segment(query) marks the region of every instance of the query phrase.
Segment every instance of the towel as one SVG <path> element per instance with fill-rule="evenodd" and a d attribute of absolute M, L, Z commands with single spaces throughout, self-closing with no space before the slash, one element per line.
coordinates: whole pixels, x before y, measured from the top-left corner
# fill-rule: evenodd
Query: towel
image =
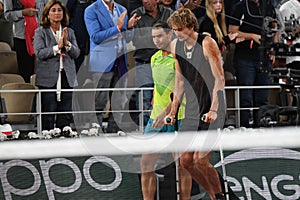
<path fill-rule="evenodd" d="M 36 21 L 36 16 L 24 16 L 25 22 L 24 27 L 25 25 L 25 38 L 26 42 L 27 50 L 30 56 L 33 56 L 34 54 L 34 49 L 33 45 L 34 33 L 35 30 L 38 26 L 37 19 Z M 35 8 L 36 4 L 35 5 L 35 0 L 20 0 L 20 2 L 24 7 L 25 8 Z"/>

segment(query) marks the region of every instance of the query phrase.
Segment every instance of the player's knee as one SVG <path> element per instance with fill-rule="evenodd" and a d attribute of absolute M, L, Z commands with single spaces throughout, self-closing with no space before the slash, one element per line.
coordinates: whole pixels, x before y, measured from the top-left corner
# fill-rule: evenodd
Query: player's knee
<path fill-rule="evenodd" d="M 141 171 L 144 172 L 151 172 L 155 169 L 154 168 L 155 163 L 148 161 L 145 159 L 144 160 L 142 159 L 140 164 L 141 168 Z"/>
<path fill-rule="evenodd" d="M 193 161 L 191 160 L 186 159 L 182 159 L 181 161 L 180 159 L 180 166 L 185 169 L 188 170 L 192 168 L 193 168 Z"/>
<path fill-rule="evenodd" d="M 201 170 L 202 168 L 204 170 L 209 168 L 211 166 L 210 163 L 205 160 L 199 159 L 195 161 L 195 165 L 197 168 Z"/>

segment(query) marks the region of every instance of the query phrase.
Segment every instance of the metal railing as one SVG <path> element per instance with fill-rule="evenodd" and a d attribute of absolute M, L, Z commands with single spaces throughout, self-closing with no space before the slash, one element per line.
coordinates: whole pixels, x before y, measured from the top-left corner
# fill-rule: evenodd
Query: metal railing
<path fill-rule="evenodd" d="M 36 116 L 37 132 L 41 134 L 42 128 L 42 115 L 53 114 L 68 114 L 97 113 L 108 112 L 106 111 L 99 111 L 83 110 L 75 111 L 73 110 L 69 112 L 42 112 L 41 105 L 41 94 L 44 92 L 56 92 L 56 89 L 47 90 L 43 89 L 43 90 L 38 89 L 32 90 L 33 89 L 27 90 L 28 89 L 23 90 L 0 90 L 0 94 L 3 93 L 7 93 L 30 92 L 36 92 L 36 112 L 20 113 L 15 113 L 17 112 L 12 113 L 6 112 L 8 113 L 0 113 L 0 116 L 7 115 L 31 115 Z M 143 110 L 143 92 L 146 90 L 153 90 L 153 88 L 103 88 L 99 89 L 95 88 L 91 88 L 87 89 L 61 89 L 62 92 L 85 92 L 108 91 L 139 91 L 139 96 L 137 97 L 139 100 L 139 108 L 136 110 L 113 110 L 109 112 L 115 112 L 140 113 L 139 118 L 139 131 L 142 131 L 144 127 L 143 126 L 144 122 L 143 116 L 145 112 L 149 112 L 152 110 Z M 234 107 L 227 107 L 227 112 L 232 110 L 235 114 L 235 123 L 236 127 L 240 127 L 240 110 L 256 110 L 260 108 L 256 107 L 240 108 L 240 91 L 246 89 L 268 89 L 266 90 L 275 89 L 279 89 L 282 87 L 279 85 L 271 85 L 269 86 L 254 86 L 250 87 L 246 86 L 226 86 L 225 91 L 234 90 Z"/>

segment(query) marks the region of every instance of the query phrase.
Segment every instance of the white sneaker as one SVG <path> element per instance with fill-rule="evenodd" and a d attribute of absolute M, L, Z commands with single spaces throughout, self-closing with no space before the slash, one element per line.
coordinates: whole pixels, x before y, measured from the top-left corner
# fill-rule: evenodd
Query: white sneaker
<path fill-rule="evenodd" d="M 119 136 L 127 136 L 127 133 L 126 133 L 122 131 L 118 131 L 117 134 Z"/>

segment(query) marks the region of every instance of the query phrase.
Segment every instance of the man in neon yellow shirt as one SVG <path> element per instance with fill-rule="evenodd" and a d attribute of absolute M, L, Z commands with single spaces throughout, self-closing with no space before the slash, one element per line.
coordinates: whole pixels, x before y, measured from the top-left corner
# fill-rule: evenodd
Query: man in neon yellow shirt
<path fill-rule="evenodd" d="M 144 134 L 170 133 L 174 133 L 175 129 L 175 125 L 164 125 L 164 119 L 170 111 L 171 105 L 171 94 L 173 93 L 175 81 L 175 64 L 174 59 L 170 50 L 170 46 L 172 39 L 172 30 L 168 26 L 167 22 L 157 22 L 152 28 L 152 35 L 154 43 L 159 50 L 151 58 L 151 64 L 152 74 L 154 82 L 154 92 L 152 102 L 152 109 L 149 121 L 145 129 Z M 154 172 L 154 168 L 158 155 L 157 153 L 153 154 L 146 154 L 142 155 L 141 162 L 141 170 L 142 172 L 141 179 L 143 198 L 145 200 L 150 199 L 154 199 L 155 192 L 156 188 L 156 177 Z M 177 124 L 179 126 L 181 121 L 184 117 L 184 106 L 181 106 L 178 111 Z"/>
<path fill-rule="evenodd" d="M 152 34 L 154 42 L 158 49 L 161 49 L 151 57 L 151 64 L 152 74 L 154 82 L 154 93 L 152 103 L 152 109 L 149 122 L 146 127 L 144 132 L 145 134 L 161 132 L 175 132 L 175 125 L 164 125 L 164 118 L 170 109 L 171 96 L 173 92 L 174 88 L 175 80 L 175 64 L 173 56 L 169 50 L 170 38 L 172 38 L 172 32 L 167 33 L 166 31 L 171 31 L 161 27 L 163 23 L 157 23 L 153 28 Z M 178 117 L 179 123 L 184 116 L 184 107 L 180 106 L 178 113 Z"/>

